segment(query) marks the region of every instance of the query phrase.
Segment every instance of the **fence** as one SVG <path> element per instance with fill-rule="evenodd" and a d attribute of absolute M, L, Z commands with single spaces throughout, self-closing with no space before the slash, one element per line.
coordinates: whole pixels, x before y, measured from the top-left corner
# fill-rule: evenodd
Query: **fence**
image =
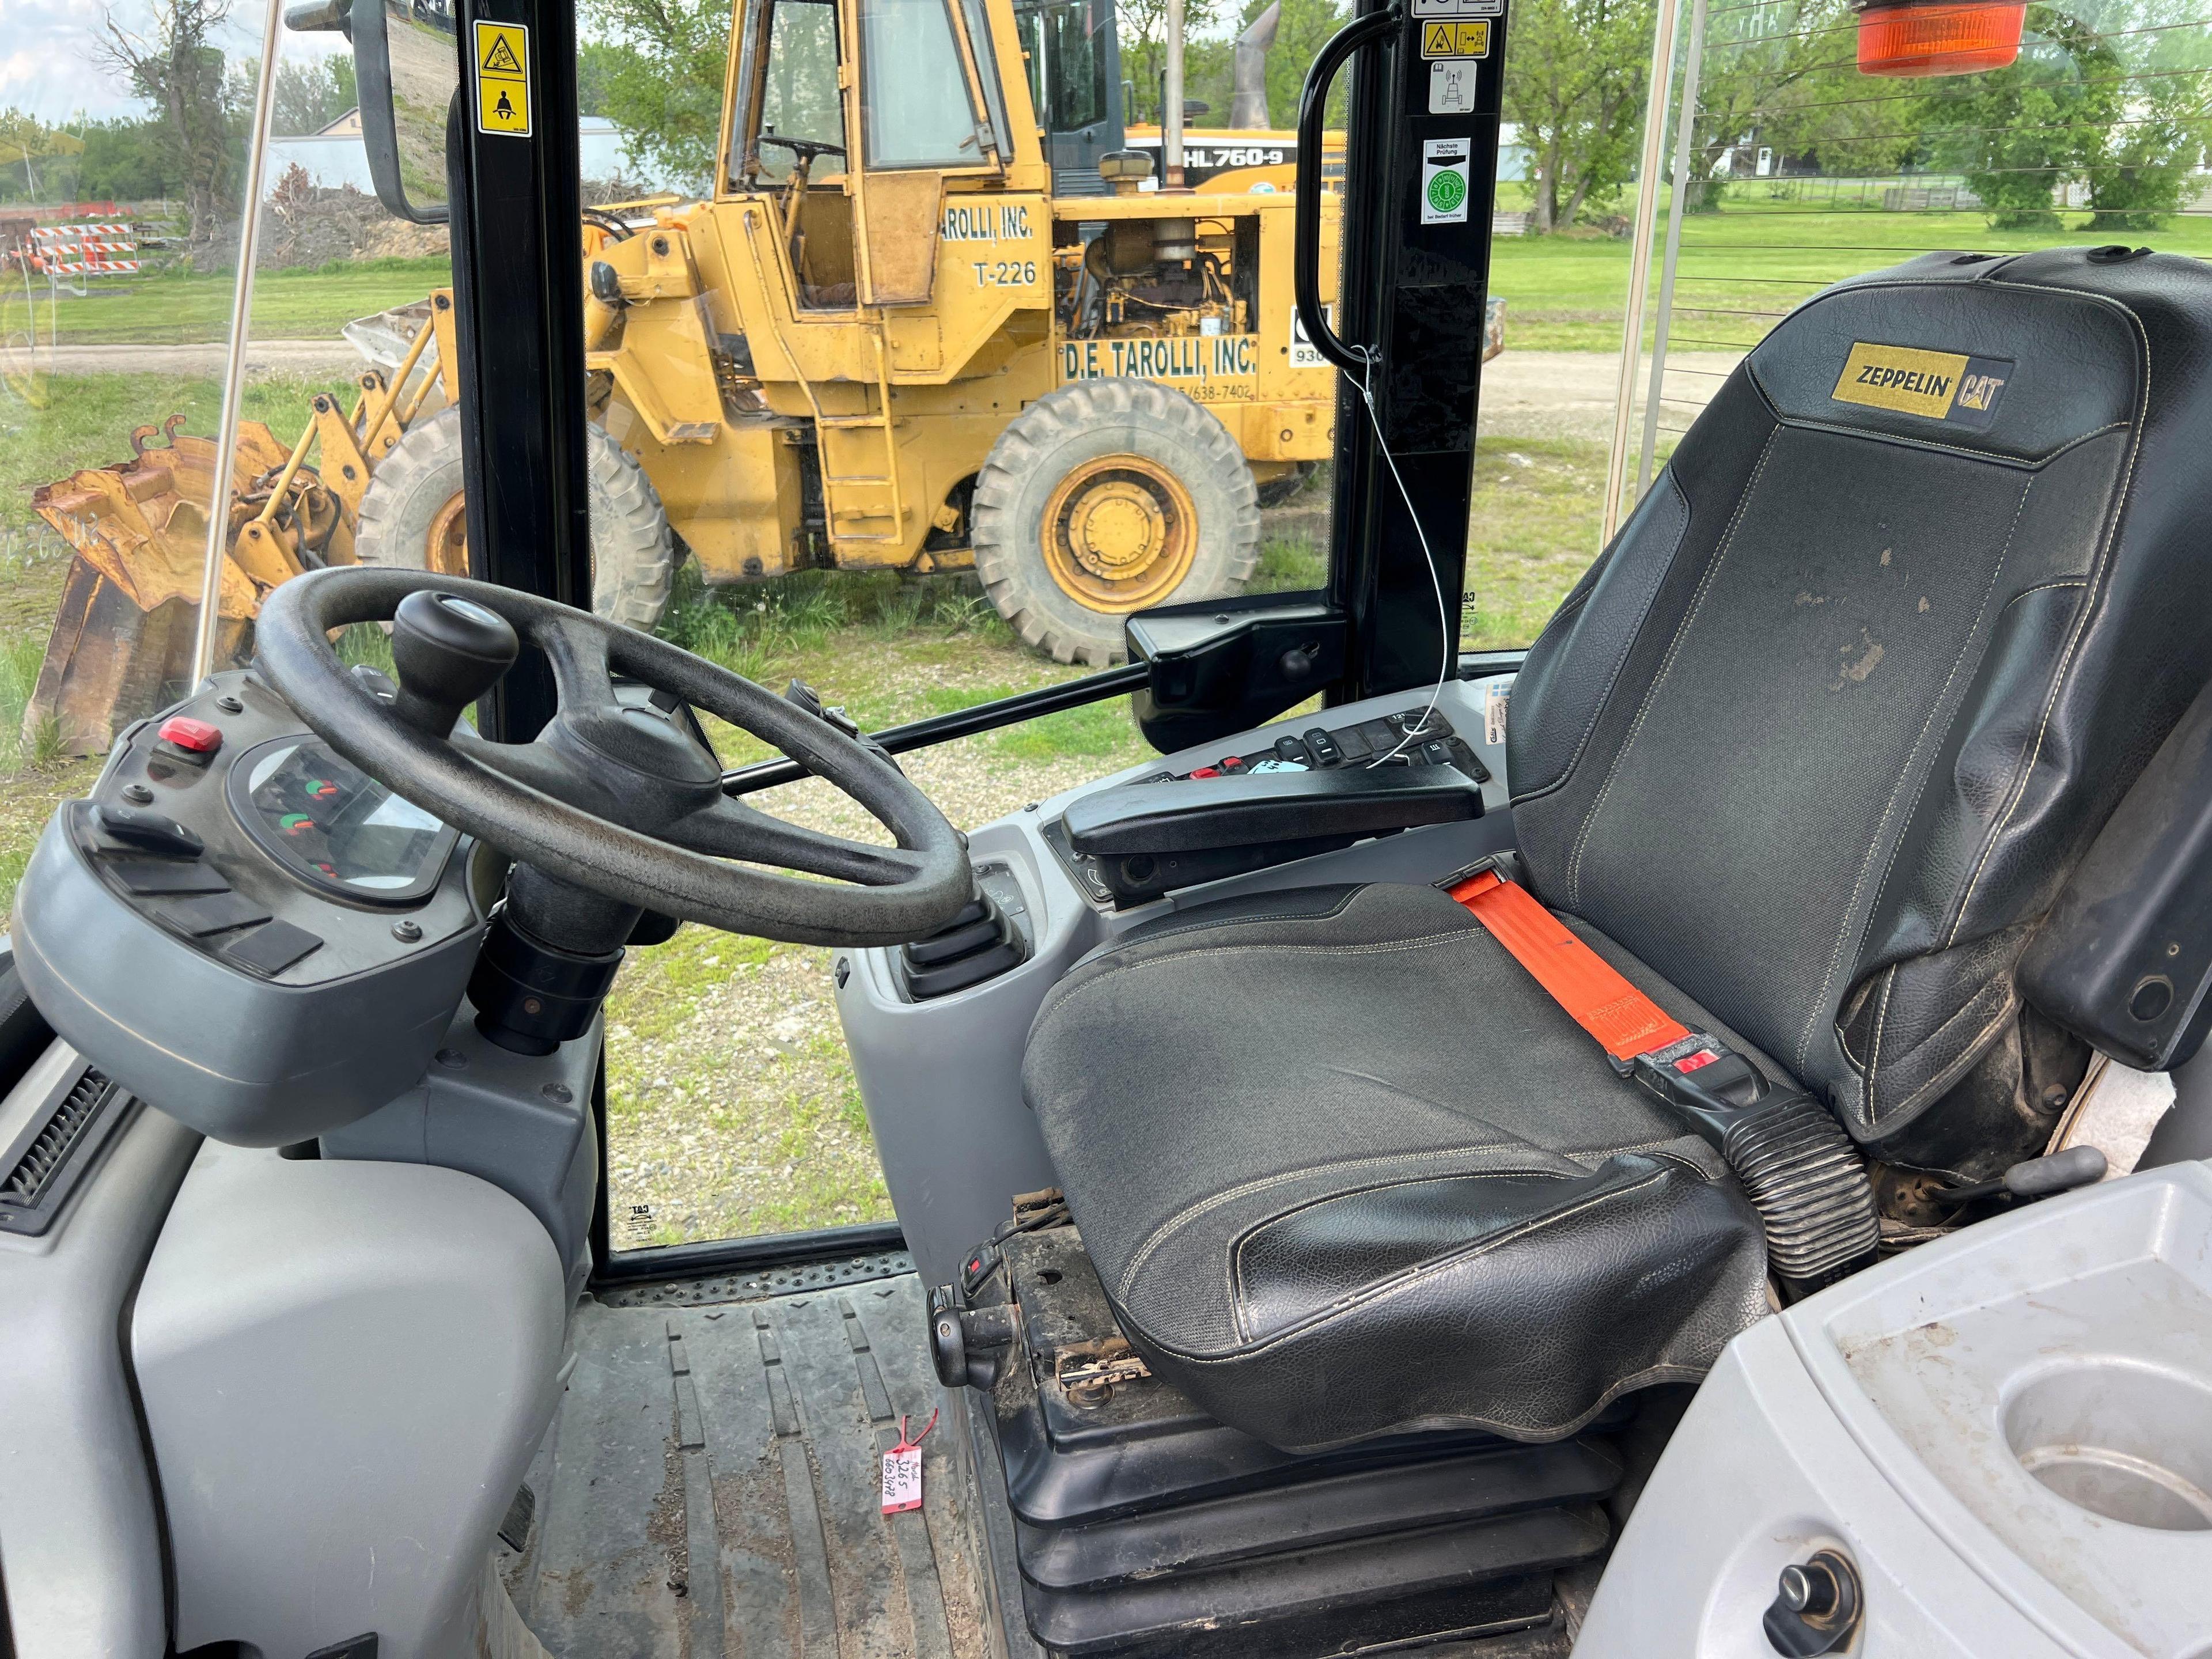
<path fill-rule="evenodd" d="M 2212 257 L 2212 182 L 2203 169 L 2212 131 L 2212 4 L 2206 0 L 2081 0 L 2029 6 L 2019 60 L 2007 68 L 1954 78 L 1882 79 L 1857 72 L 1855 14 L 1846 0 L 1661 0 L 1678 9 L 1680 40 L 1645 140 L 1658 187 L 1638 191 L 1639 247 L 1653 249 L 1631 317 L 1650 295 L 1649 323 L 1626 337 L 1602 529 L 1607 540 L 1668 453 L 1744 354 L 1798 303 L 1837 281 L 1935 251 L 2017 252 L 2071 243 L 2153 240 L 2162 248 Z M 1771 150 L 1771 173 L 1747 177 L 1742 157 Z"/>

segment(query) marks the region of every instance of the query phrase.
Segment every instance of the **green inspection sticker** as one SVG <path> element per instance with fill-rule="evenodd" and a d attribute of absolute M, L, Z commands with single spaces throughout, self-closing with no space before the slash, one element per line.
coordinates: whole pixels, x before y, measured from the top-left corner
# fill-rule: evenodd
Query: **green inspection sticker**
<path fill-rule="evenodd" d="M 1468 222 L 1470 187 L 1471 141 L 1467 138 L 1431 139 L 1424 142 L 1419 222 L 1425 225 Z"/>

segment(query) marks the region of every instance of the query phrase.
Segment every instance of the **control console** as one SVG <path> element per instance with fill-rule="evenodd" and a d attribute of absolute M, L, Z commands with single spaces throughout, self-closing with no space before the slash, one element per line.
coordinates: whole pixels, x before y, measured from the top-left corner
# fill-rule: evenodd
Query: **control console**
<path fill-rule="evenodd" d="M 1492 774 L 1468 744 L 1456 733 L 1441 710 L 1395 712 L 1332 729 L 1320 723 L 1300 734 L 1279 736 L 1270 747 L 1247 754 L 1231 754 L 1181 774 L 1165 769 L 1140 781 L 1159 781 L 1373 765 L 1456 767 L 1478 784 L 1490 781 Z"/>
<path fill-rule="evenodd" d="M 1245 872 L 1417 824 L 1480 815 L 1480 786 L 1492 777 L 1488 768 L 1440 710 L 1414 708 L 1333 727 L 1319 723 L 1301 732 L 1284 732 L 1265 749 L 1231 753 L 1182 771 L 1168 768 L 1139 775 L 1042 827 L 1044 840 L 1094 907 L 1122 909 L 1147 902 L 1174 889 Z M 1341 787 L 1301 788 L 1278 801 L 1220 799 L 1219 823 L 1203 830 L 1190 821 L 1224 781 L 1344 774 Z M 1110 799 L 1120 811 L 1119 836 L 1077 817 L 1095 817 L 1100 802 Z M 1194 793 L 1179 803 L 1153 786 L 1189 786 Z M 1127 822 L 1139 805 L 1152 808 L 1140 825 Z M 1142 803 L 1124 790 L 1149 790 L 1154 799 Z M 1164 820 L 1184 818 L 1179 833 Z"/>
<path fill-rule="evenodd" d="M 249 1145 L 302 1140 L 369 1111 L 418 1079 L 460 998 L 483 927 L 468 887 L 457 833 L 338 757 L 250 672 L 217 675 L 185 703 L 124 732 L 89 799 L 65 803 L 40 842 L 22 884 L 15 936 L 26 986 L 58 1032 L 130 1089 L 212 1136 Z M 364 668 L 379 696 L 392 696 L 388 681 Z"/>

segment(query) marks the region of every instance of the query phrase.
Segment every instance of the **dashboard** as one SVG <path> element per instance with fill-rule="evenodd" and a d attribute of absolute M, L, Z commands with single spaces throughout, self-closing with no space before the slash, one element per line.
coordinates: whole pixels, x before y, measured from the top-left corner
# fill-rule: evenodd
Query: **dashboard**
<path fill-rule="evenodd" d="M 15 933 L 25 983 L 58 1030 L 127 1087 L 207 1133 L 252 1146 L 304 1139 L 372 1110 L 418 1079 L 460 999 L 485 926 L 468 875 L 475 845 L 337 757 L 251 670 L 216 675 L 185 703 L 123 732 L 90 798 L 64 805 L 22 881 Z M 390 685 L 372 670 L 356 670 L 380 696 Z"/>

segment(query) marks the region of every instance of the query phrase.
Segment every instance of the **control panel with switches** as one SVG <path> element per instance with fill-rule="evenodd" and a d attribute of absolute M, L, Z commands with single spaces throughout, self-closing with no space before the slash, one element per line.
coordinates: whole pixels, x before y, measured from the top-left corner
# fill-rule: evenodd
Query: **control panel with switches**
<path fill-rule="evenodd" d="M 1182 771 L 1167 768 L 1082 798 L 1042 830 L 1047 842 L 1094 906 L 1127 909 L 1175 890 L 1313 855 L 1398 830 L 1480 817 L 1489 769 L 1440 712 L 1413 708 L 1339 726 L 1279 733 L 1267 749 L 1231 753 Z"/>
<path fill-rule="evenodd" d="M 1246 754 L 1231 754 L 1182 774 L 1164 769 L 1139 781 L 1164 781 L 1372 765 L 1455 767 L 1479 784 L 1491 780 L 1490 771 L 1440 711 L 1415 709 L 1395 713 L 1334 729 L 1317 724 L 1302 733 L 1280 735 L 1269 748 Z"/>
<path fill-rule="evenodd" d="M 27 986 L 54 1026 L 82 1048 L 96 1038 L 112 1076 L 206 1132 L 246 1145 L 304 1139 L 388 1099 L 420 1077 L 461 995 L 484 927 L 454 830 L 378 784 L 332 750 L 251 672 L 223 672 L 169 714 L 125 731 L 88 799 L 64 805 L 57 834 L 42 838 L 21 890 L 15 956 Z M 132 993 L 148 981 L 171 988 L 160 1000 Z M 356 671 L 380 696 L 390 684 L 372 671 Z"/>

